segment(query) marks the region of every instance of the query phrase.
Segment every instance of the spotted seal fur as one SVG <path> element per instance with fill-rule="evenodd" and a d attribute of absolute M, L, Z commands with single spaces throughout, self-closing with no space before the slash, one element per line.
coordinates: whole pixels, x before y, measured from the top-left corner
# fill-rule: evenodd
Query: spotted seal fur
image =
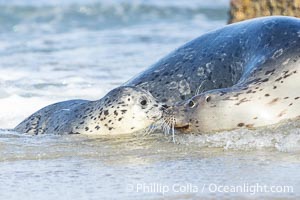
<path fill-rule="evenodd" d="M 178 130 L 185 132 L 204 133 L 241 128 L 252 128 L 275 124 L 284 120 L 298 118 L 300 113 L 300 20 L 295 18 L 287 17 L 265 17 L 233 24 L 207 34 L 197 39 L 193 42 L 205 41 L 205 45 L 198 49 L 198 52 L 206 53 L 207 56 L 216 62 L 209 61 L 203 63 L 212 74 L 223 73 L 226 81 L 222 78 L 216 82 L 220 84 L 218 88 L 204 92 L 189 99 L 173 106 L 167 110 L 164 118 L 167 120 L 174 120 L 175 126 Z"/>
<path fill-rule="evenodd" d="M 95 101 L 81 100 L 73 100 L 56 103 L 43 108 L 30 116 L 13 129 L 19 132 L 27 133 L 33 135 L 44 134 L 102 134 L 100 135 L 111 134 L 109 135 L 131 133 L 147 127 L 162 117 L 162 105 L 156 101 L 154 97 L 148 92 L 140 88 L 128 86 L 122 86 L 111 91 L 105 96 L 99 100 Z"/>

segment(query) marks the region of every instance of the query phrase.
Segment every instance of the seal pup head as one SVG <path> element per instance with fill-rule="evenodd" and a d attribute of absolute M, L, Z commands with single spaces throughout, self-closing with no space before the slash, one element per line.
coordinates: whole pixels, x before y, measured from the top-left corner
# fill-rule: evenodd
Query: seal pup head
<path fill-rule="evenodd" d="M 188 100 L 178 103 L 175 104 L 164 111 L 163 117 L 165 121 L 173 121 L 175 128 L 180 131 L 185 133 L 197 131 L 201 132 L 204 124 L 200 125 L 201 123 L 202 122 L 206 120 L 202 120 L 197 116 L 201 116 L 199 114 L 199 109 L 200 107 L 202 111 L 207 109 L 204 107 L 210 107 L 213 105 L 210 101 L 212 100 L 212 95 L 207 95 L 201 94 L 203 95 L 199 95 L 195 96 Z M 210 116 L 205 116 L 208 117 Z"/>
<path fill-rule="evenodd" d="M 175 129 L 179 130 L 181 132 L 187 133 L 191 132 L 196 133 L 200 133 L 211 132 L 215 128 L 221 127 L 218 120 L 217 122 L 219 114 L 223 114 L 222 109 L 228 101 L 224 99 L 223 94 L 226 92 L 219 90 L 215 90 L 207 92 L 195 96 L 185 101 L 176 104 L 170 107 L 164 111 L 163 118 L 166 121 L 173 121 Z M 221 117 L 226 117 L 225 115 Z"/>
<path fill-rule="evenodd" d="M 285 85 L 276 87 L 272 84 L 261 85 L 256 87 L 256 85 L 227 88 L 208 91 L 199 95 L 193 97 L 186 101 L 172 106 L 165 110 L 163 119 L 166 121 L 172 121 L 174 127 L 182 132 L 205 133 L 209 133 L 240 128 L 252 129 L 258 127 L 266 126 L 277 123 L 281 121 L 295 118 L 299 116 L 299 104 L 296 100 L 300 99 L 299 95 L 292 87 L 288 85 L 288 80 L 286 80 Z"/>
<path fill-rule="evenodd" d="M 101 119 L 102 128 L 101 134 L 123 134 L 135 132 L 148 127 L 157 121 L 162 118 L 163 105 L 158 102 L 149 92 L 140 88 L 132 86 L 122 86 L 111 91 L 104 97 L 104 101 L 100 103 L 102 104 Z"/>

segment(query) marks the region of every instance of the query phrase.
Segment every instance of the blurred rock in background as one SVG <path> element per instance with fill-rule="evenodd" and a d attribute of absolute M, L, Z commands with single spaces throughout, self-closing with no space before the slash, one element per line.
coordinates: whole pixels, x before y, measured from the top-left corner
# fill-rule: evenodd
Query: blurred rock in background
<path fill-rule="evenodd" d="M 275 15 L 280 15 L 300 17 L 300 0 L 231 0 L 230 4 L 231 4 L 229 20 L 228 23 L 232 23 L 245 20 L 248 19 L 257 17 Z"/>

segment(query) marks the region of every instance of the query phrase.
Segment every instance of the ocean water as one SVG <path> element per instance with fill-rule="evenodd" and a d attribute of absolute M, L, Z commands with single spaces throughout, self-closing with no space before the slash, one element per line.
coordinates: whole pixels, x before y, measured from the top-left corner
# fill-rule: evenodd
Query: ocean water
<path fill-rule="evenodd" d="M 160 131 L 147 136 L 142 133 L 124 136 L 57 136 L 53 135 L 32 137 L 9 131 L 31 113 L 51 103 L 72 99 L 99 99 L 112 89 L 118 86 L 146 68 L 180 45 L 208 31 L 225 26 L 228 16 L 229 0 L 192 0 L 186 1 L 132 0 L 99 1 L 93 0 L 38 0 L 14 0 L 8 1 L 0 0 L 0 164 L 0 199 L 169 199 L 214 199 L 224 197 L 228 199 L 288 198 L 295 199 L 300 198 L 300 123 L 291 121 L 271 127 L 254 130 L 243 130 L 229 131 L 208 135 L 189 134 L 185 135 L 175 134 L 175 144 L 170 135 L 165 135 Z M 227 187 L 231 188 L 230 192 L 223 188 Z M 241 190 L 235 189 L 240 186 Z"/>

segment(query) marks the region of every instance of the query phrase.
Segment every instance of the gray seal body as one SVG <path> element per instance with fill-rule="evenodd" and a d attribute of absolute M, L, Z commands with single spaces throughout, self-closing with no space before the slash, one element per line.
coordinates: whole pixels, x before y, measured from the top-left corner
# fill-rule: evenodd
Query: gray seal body
<path fill-rule="evenodd" d="M 218 83 L 220 87 L 206 91 L 187 100 L 171 107 L 166 113 L 165 119 L 174 119 L 176 128 L 184 132 L 191 132 L 202 133 L 229 130 L 242 127 L 247 128 L 252 128 L 274 124 L 289 119 L 297 119 L 300 115 L 300 20 L 295 18 L 287 17 L 265 17 L 234 24 L 225 27 L 215 31 L 203 37 L 206 40 L 205 51 L 213 60 L 207 63 L 214 63 L 211 68 L 212 74 L 218 74 L 219 79 L 210 78 L 208 81 Z M 202 41 L 202 37 L 195 40 Z M 207 50 L 206 46 L 213 47 Z M 225 77 L 228 81 L 223 81 Z"/>
<path fill-rule="evenodd" d="M 298 19 L 289 17 L 267 17 L 247 21 L 226 26 L 222 28 L 203 35 L 177 49 L 135 77 L 123 84 L 123 87 L 131 87 L 131 92 L 141 89 L 144 92 L 137 94 L 137 97 L 145 96 L 153 102 L 159 102 L 150 105 L 160 107 L 162 103 L 171 105 L 180 101 L 186 100 L 198 94 L 208 91 L 216 89 L 233 87 L 239 83 L 245 86 L 258 81 L 267 80 L 260 77 L 262 71 L 267 74 L 263 77 L 273 75 L 279 72 L 270 72 L 271 68 L 266 67 L 268 62 L 275 64 L 283 59 L 294 59 L 293 56 L 297 56 L 299 43 L 299 32 L 300 28 Z M 139 129 L 145 128 L 156 119 L 163 113 L 158 109 L 154 109 L 146 113 L 143 108 L 141 113 L 146 114 L 139 117 L 139 123 L 132 122 L 132 115 L 139 111 L 141 101 L 135 100 L 136 104 L 130 103 L 126 110 L 131 110 L 132 107 L 137 108 L 131 113 L 128 112 L 124 122 L 131 124 L 138 124 L 133 127 L 125 126 L 114 122 L 120 118 L 109 118 L 106 124 L 105 122 L 96 120 L 94 116 L 101 113 L 97 109 L 106 109 L 108 105 L 103 104 L 105 97 L 97 101 L 91 101 L 77 100 L 58 103 L 42 109 L 25 120 L 14 129 L 21 132 L 44 133 L 52 132 L 57 133 L 61 132 L 65 133 L 88 133 L 93 132 L 110 134 L 116 129 L 116 133 L 133 131 Z M 102 124 L 104 128 L 97 132 L 95 122 Z M 114 98 L 114 102 L 127 102 L 117 98 L 123 99 L 122 95 Z M 56 124 L 62 123 L 67 124 L 57 128 Z M 93 112 L 84 111 L 89 107 Z M 149 115 L 152 120 L 146 120 L 143 124 L 143 119 L 149 119 Z M 290 67 L 290 60 L 285 60 Z M 115 126 L 111 126 L 107 123 L 114 123 Z M 146 95 L 140 95 L 143 93 L 149 93 Z M 108 119 L 101 116 L 100 119 Z M 122 125 L 126 129 L 121 129 Z M 262 70 L 264 67 L 267 71 Z M 90 115 L 86 116 L 86 112 Z M 81 117 L 85 117 L 83 121 Z"/>
<path fill-rule="evenodd" d="M 214 89 L 231 87 L 239 81 L 242 75 L 247 76 L 246 70 L 252 70 L 251 66 L 257 67 L 262 65 L 265 61 L 273 56 L 279 56 L 281 52 L 291 48 L 296 48 L 298 39 L 299 21 L 297 18 L 287 17 L 263 17 L 229 25 L 205 34 L 191 41 L 180 47 L 129 81 L 124 85 L 130 85 L 140 87 L 150 92 L 155 98 L 164 103 L 171 104 L 188 99 L 197 94 Z M 278 52 L 274 55 L 277 50 Z"/>

